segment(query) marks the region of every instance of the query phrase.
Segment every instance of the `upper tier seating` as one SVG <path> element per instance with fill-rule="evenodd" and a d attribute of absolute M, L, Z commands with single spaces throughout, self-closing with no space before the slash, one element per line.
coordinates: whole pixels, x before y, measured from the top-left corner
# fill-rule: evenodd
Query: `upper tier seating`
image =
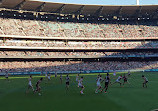
<path fill-rule="evenodd" d="M 14 19 L 0 18 L 0 34 L 3 35 L 15 35 L 30 36 L 59 37 L 72 37 L 91 38 L 130 38 L 149 37 L 158 37 L 158 26 L 157 21 L 149 22 L 142 22 L 144 21 L 134 22 L 124 21 L 120 22 L 120 21 L 113 23 L 114 22 L 96 23 L 81 23 L 65 22 L 45 21 L 30 20 Z"/>

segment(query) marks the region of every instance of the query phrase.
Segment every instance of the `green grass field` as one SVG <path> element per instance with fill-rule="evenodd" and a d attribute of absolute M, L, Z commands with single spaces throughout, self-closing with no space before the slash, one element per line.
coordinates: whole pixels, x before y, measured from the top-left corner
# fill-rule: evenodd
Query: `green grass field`
<path fill-rule="evenodd" d="M 4 77 L 0 77 L 0 107 L 1 111 L 150 111 L 154 109 L 158 109 L 158 74 L 153 72 L 147 73 L 138 72 L 136 73 L 132 73 L 129 79 L 130 85 L 126 84 L 124 87 L 120 87 L 119 84 L 115 84 L 109 87 L 108 94 L 101 93 L 95 94 L 96 84 L 96 79 L 97 75 L 94 74 L 90 75 L 84 75 L 84 84 L 85 88 L 84 95 L 80 95 L 80 88 L 77 87 L 77 83 L 75 81 L 76 75 L 71 75 L 70 78 L 71 78 L 70 87 L 69 91 L 66 94 L 65 87 L 65 76 L 63 76 L 63 84 L 60 84 L 59 77 L 55 78 L 54 79 L 54 75 L 49 83 L 45 80 L 41 83 L 42 95 L 35 94 L 31 91 L 27 94 L 25 93 L 27 88 L 28 82 L 28 76 L 16 77 L 10 77 L 10 82 L 4 80 Z M 142 84 L 143 80 L 141 77 L 142 73 L 149 79 L 148 88 L 142 88 Z M 32 82 L 34 86 L 39 78 L 38 76 L 33 76 Z M 114 82 L 113 74 L 111 76 L 112 81 Z M 105 78 L 105 73 L 101 75 Z"/>

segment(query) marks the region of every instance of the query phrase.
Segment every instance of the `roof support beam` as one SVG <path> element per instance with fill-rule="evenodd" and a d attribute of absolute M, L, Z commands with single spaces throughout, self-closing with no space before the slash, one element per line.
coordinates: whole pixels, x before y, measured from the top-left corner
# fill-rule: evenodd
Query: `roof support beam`
<path fill-rule="evenodd" d="M 115 13 L 114 11 L 114 15 L 120 16 L 119 15 L 121 14 L 122 10 L 123 7 L 121 5 L 118 10 L 117 9 Z"/>
<path fill-rule="evenodd" d="M 156 16 L 158 16 L 158 7 L 152 14 L 151 16 L 152 18 Z"/>
<path fill-rule="evenodd" d="M 141 12 L 142 8 L 142 6 L 139 6 L 133 16 L 139 16 Z"/>
<path fill-rule="evenodd" d="M 103 10 L 103 6 L 102 6 L 97 10 L 96 11 L 94 14 L 96 16 L 100 16 Z"/>
<path fill-rule="evenodd" d="M 15 10 L 18 10 L 22 8 L 26 2 L 26 0 L 23 0 L 23 1 L 19 3 L 19 4 L 14 7 Z"/>
<path fill-rule="evenodd" d="M 62 6 L 55 11 L 55 13 L 61 13 L 63 10 L 66 4 L 63 4 Z"/>
<path fill-rule="evenodd" d="M 36 11 L 42 11 L 46 3 L 44 1 L 40 6 L 36 8 Z"/>
<path fill-rule="evenodd" d="M 82 5 L 76 12 L 73 13 L 75 14 L 79 14 L 77 15 L 81 14 L 81 13 L 83 10 L 85 6 L 86 5 Z"/>

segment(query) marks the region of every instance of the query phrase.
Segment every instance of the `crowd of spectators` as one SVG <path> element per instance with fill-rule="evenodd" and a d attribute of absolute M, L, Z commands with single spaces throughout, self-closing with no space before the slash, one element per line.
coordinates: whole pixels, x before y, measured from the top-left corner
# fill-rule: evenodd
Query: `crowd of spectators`
<path fill-rule="evenodd" d="M 71 57 L 82 57 L 80 58 L 85 57 L 117 57 L 115 56 L 123 57 L 138 56 L 158 56 L 158 52 L 157 51 L 155 52 L 149 52 L 151 51 L 145 52 L 50 52 L 46 51 L 48 52 L 38 51 L 0 51 L 0 57 L 27 57 L 25 58 L 30 57 L 47 57 L 51 58 L 52 57 L 61 57 L 65 58 L 66 56 L 66 58 Z"/>
<path fill-rule="evenodd" d="M 48 61 L 29 61 L 25 62 L 23 61 L 21 62 L 15 61 L 11 62 L 0 62 L 0 73 L 3 72 L 34 72 L 51 71 L 81 71 L 98 70 L 127 70 L 134 69 L 136 70 L 141 69 L 143 70 L 148 69 L 152 69 L 157 68 L 158 64 L 158 61 L 138 62 L 131 61 L 129 62 L 122 62 L 116 61 L 98 62 L 91 62 L 73 61 L 66 61 L 68 62 L 60 61 L 61 62 L 57 61 L 56 62 Z"/>
<path fill-rule="evenodd" d="M 0 18 L 0 35 L 10 35 L 33 36 L 56 37 L 70 37 L 93 38 L 127 38 L 150 37 L 158 37 L 158 28 L 155 21 L 146 23 L 146 22 L 135 23 L 127 22 L 127 21 L 122 23 L 120 22 L 115 23 L 111 22 L 99 24 L 100 23 L 80 23 L 64 22 L 42 21 L 30 20 L 14 19 Z M 5 62 L 0 62 L 0 72 L 31 72 L 36 71 L 34 72 L 49 71 L 64 71 L 101 70 L 119 70 L 142 69 L 148 69 L 157 68 L 158 64 L 158 61 L 138 62 L 132 62 L 134 61 L 126 62 L 113 61 L 101 62 L 93 62 L 71 61 L 66 62 L 62 61 L 55 61 L 57 62 L 49 61 L 15 61 L 11 62 L 10 60 Z M 5 40 L 0 40 L 0 46 L 36 47 L 64 47 L 71 48 L 69 47 L 92 48 L 150 48 L 158 48 L 158 41 L 136 42 L 132 41 L 132 42 L 89 42 L 79 42 L 69 41 L 65 42 L 61 41 L 34 40 L 25 40 L 7 39 Z M 158 55 L 158 52 L 99 52 L 59 52 L 25 51 L 0 51 L 0 56 L 28 56 L 47 57 L 58 56 L 58 57 L 62 56 L 66 57 L 73 56 L 129 56 L 145 55 L 143 56 L 152 55 Z"/>
<path fill-rule="evenodd" d="M 0 34 L 9 35 L 14 35 L 33 36 L 37 36 L 56 37 L 73 37 L 92 38 L 129 38 L 148 37 L 158 37 L 158 28 L 155 21 L 151 22 L 130 22 L 124 21 L 115 23 L 111 22 L 105 23 L 99 24 L 101 23 L 82 23 L 64 22 L 42 21 L 30 20 L 14 19 L 0 18 Z"/>

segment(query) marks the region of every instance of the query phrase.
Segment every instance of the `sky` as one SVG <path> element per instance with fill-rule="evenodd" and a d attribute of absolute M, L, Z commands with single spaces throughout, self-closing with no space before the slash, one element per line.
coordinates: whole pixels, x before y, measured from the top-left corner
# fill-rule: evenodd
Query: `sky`
<path fill-rule="evenodd" d="M 47 1 L 51 2 L 64 3 L 68 3 L 83 4 L 90 4 L 105 5 L 136 5 L 136 0 L 38 0 L 41 1 Z M 157 4 L 158 6 L 158 0 L 140 0 L 140 5 L 153 5 Z"/>

